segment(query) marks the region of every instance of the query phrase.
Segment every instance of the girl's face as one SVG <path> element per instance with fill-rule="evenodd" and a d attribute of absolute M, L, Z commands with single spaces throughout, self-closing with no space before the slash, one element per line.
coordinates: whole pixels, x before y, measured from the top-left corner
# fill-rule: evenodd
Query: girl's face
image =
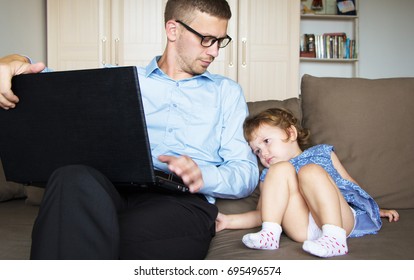
<path fill-rule="evenodd" d="M 273 164 L 284 161 L 287 161 L 301 153 L 300 148 L 296 140 L 297 133 L 296 128 L 293 127 L 289 128 L 289 136 L 285 131 L 278 127 L 265 124 L 263 124 L 254 131 L 252 139 L 249 144 L 255 154 L 256 154 L 263 165 L 268 168 Z"/>

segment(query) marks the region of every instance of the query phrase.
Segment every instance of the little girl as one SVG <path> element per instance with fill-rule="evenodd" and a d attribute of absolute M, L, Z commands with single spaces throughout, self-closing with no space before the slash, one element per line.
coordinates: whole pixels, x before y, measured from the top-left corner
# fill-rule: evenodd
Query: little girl
<path fill-rule="evenodd" d="M 333 147 L 329 145 L 318 145 L 302 151 L 301 147 L 309 146 L 309 131 L 300 127 L 296 119 L 289 111 L 282 109 L 269 109 L 257 115 L 247 118 L 244 124 L 244 132 L 246 140 L 265 168 L 260 177 L 260 184 L 261 196 L 258 203 L 257 210 L 241 214 L 227 215 L 218 213 L 216 230 L 251 228 L 262 225 L 261 231 L 245 235 L 242 241 L 249 248 L 269 250 L 278 249 L 280 236 L 283 230 L 288 237 L 298 242 L 303 242 L 303 248 L 306 252 L 321 257 L 330 257 L 348 254 L 347 237 L 358 237 L 367 234 L 374 234 L 382 227 L 381 217 L 388 217 L 389 221 L 396 221 L 400 218 L 396 210 L 380 209 L 372 197 L 358 186 L 356 182 L 347 172 L 333 151 Z"/>

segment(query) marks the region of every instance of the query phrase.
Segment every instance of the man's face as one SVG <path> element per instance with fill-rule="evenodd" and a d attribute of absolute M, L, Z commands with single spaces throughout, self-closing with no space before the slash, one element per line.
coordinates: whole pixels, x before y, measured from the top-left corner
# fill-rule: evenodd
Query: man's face
<path fill-rule="evenodd" d="M 201 38 L 188 30 L 180 24 L 177 25 L 180 30 L 180 36 L 178 41 L 177 39 L 177 56 L 178 64 L 183 72 L 185 72 L 191 75 L 198 75 L 204 73 L 217 56 L 219 53 L 218 41 L 208 48 L 201 45 Z M 204 36 L 212 36 L 218 38 L 226 37 L 228 20 L 216 18 L 205 13 L 197 12 L 197 15 L 191 23 L 184 22 L 197 32 Z"/>

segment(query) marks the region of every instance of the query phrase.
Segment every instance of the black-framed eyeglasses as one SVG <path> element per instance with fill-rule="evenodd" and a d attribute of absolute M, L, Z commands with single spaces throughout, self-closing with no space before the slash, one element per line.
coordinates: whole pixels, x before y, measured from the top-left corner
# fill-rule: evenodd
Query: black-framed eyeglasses
<path fill-rule="evenodd" d="M 226 35 L 226 37 L 219 38 L 212 36 L 205 36 L 199 33 L 186 24 L 179 20 L 175 20 L 183 26 L 189 31 L 194 34 L 201 38 L 201 42 L 200 42 L 203 47 L 209 47 L 218 42 L 218 46 L 219 48 L 223 48 L 227 46 L 231 41 L 232 39 L 230 36 Z"/>

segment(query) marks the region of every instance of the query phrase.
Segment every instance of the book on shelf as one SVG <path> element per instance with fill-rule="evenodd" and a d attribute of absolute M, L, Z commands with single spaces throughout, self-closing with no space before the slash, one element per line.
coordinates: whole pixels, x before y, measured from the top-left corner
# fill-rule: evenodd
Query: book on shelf
<path fill-rule="evenodd" d="M 340 32 L 338 33 L 310 34 L 303 34 L 301 38 L 300 57 L 307 57 L 321 59 L 353 59 L 357 58 L 356 51 L 356 45 L 355 40 L 351 39 L 347 37 L 346 33 Z"/>
<path fill-rule="evenodd" d="M 316 56 L 316 36 L 313 34 L 304 34 L 301 36 L 300 43 L 300 57 L 306 57 L 315 58 Z"/>

